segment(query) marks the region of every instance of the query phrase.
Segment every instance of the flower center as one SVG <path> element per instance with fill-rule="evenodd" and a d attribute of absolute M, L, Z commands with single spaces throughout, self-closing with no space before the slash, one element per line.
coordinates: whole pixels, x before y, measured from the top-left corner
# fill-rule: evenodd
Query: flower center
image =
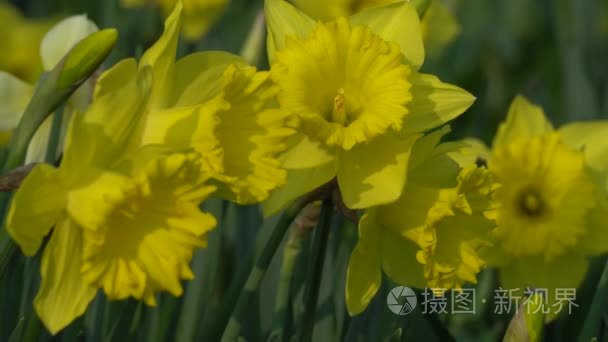
<path fill-rule="evenodd" d="M 498 207 L 497 226 L 493 233 L 497 239 L 498 243 L 507 254 L 514 257 L 529 256 L 542 256 L 547 260 L 563 254 L 577 244 L 578 237 L 586 231 L 586 218 L 589 209 L 593 207 L 593 185 L 586 172 L 583 152 L 572 149 L 562 141 L 559 133 L 553 132 L 538 136 L 515 139 L 507 144 L 495 146 L 489 166 L 496 180 L 501 184 L 495 195 L 496 202 Z"/>
<path fill-rule="evenodd" d="M 541 217 L 546 209 L 545 203 L 541 196 L 539 192 L 533 189 L 528 189 L 522 193 L 518 201 L 519 201 L 518 206 L 522 214 L 528 217 L 533 218 Z"/>
<path fill-rule="evenodd" d="M 338 89 L 338 94 L 334 98 L 334 103 L 331 120 L 334 122 L 339 124 L 343 126 L 346 124 L 347 118 L 346 108 L 345 101 L 345 92 L 343 88 Z"/>
<path fill-rule="evenodd" d="M 189 266 L 194 248 L 204 246 L 206 242 L 206 234 L 215 224 L 213 217 L 199 211 L 198 204 L 215 189 L 202 185 L 206 178 L 200 170 L 201 166 L 197 155 L 174 154 L 151 161 L 133 179 L 124 190 L 124 196 L 110 203 L 104 202 L 112 208 L 104 216 L 96 230 L 85 230 L 82 274 L 86 282 L 92 286 L 102 288 L 109 299 L 124 299 L 130 297 L 142 299 L 149 305 L 154 305 L 156 292 L 166 290 L 176 296 L 182 294 L 181 279 L 192 279 L 193 275 Z"/>

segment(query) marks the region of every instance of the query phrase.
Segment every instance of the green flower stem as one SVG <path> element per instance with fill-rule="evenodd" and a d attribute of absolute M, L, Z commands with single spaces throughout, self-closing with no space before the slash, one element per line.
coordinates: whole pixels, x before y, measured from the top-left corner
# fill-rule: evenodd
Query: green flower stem
<path fill-rule="evenodd" d="M 35 312 L 32 312 L 27 320 L 23 340 L 21 341 L 28 342 L 35 342 L 39 340 L 40 334 L 43 328 L 42 324 L 38 316 Z"/>
<path fill-rule="evenodd" d="M 57 151 L 60 143 L 62 123 L 63 122 L 64 108 L 60 108 L 54 113 L 52 123 L 51 130 L 47 147 L 46 155 L 45 160 L 47 163 L 54 164 L 56 161 L 57 155 Z"/>
<path fill-rule="evenodd" d="M 196 276 L 195 280 L 188 283 L 177 325 L 175 340 L 178 342 L 195 341 L 197 332 L 200 330 L 199 321 L 205 321 L 207 314 L 212 306 L 212 297 L 214 288 L 217 281 L 217 276 L 220 270 L 221 257 L 226 206 L 223 200 L 216 199 L 211 199 L 203 205 L 203 210 L 211 213 L 217 218 L 217 228 L 209 234 L 208 248 L 198 251 L 195 255 L 193 263 L 193 270 Z"/>
<path fill-rule="evenodd" d="M 450 333 L 444 324 L 442 323 L 437 314 L 426 314 L 422 316 L 424 316 L 431 327 L 433 332 L 437 338 L 441 341 L 450 342 L 455 342 L 456 340 Z"/>
<path fill-rule="evenodd" d="M 261 252 L 257 257 L 253 267 L 248 274 L 244 287 L 236 286 L 240 290 L 240 294 L 229 291 L 226 296 L 227 301 L 233 301 L 233 298 L 238 298 L 235 305 L 229 305 L 235 303 L 222 303 L 228 307 L 234 307 L 232 314 L 222 336 L 221 341 L 230 342 L 236 341 L 239 335 L 241 325 L 239 320 L 259 288 L 267 269 L 287 230 L 300 212 L 310 201 L 303 199 L 295 202 L 288 208 L 284 212 L 265 244 Z M 256 255 L 256 250 L 251 253 Z M 234 280 L 238 283 L 240 279 Z M 255 258 L 252 254 L 251 259 Z M 223 322 L 216 322 L 220 324 Z"/>
<path fill-rule="evenodd" d="M 16 245 L 15 244 L 10 237 L 6 229 L 0 229 L 0 280 L 5 272 L 13 256 L 17 251 Z M 8 195 L 7 193 L 2 195 Z"/>
<path fill-rule="evenodd" d="M 173 319 L 181 303 L 180 298 L 169 295 L 164 295 L 160 304 L 154 310 L 153 324 L 150 325 L 149 334 L 146 341 L 153 342 L 167 341 L 167 336 L 170 330 Z"/>
<path fill-rule="evenodd" d="M 262 57 L 265 47 L 265 41 L 266 37 L 265 30 L 265 23 L 264 14 L 262 10 L 256 16 L 254 20 L 250 31 L 242 47 L 240 54 L 247 62 L 254 66 L 258 66 Z"/>
<path fill-rule="evenodd" d="M 276 341 L 284 341 L 283 335 L 286 327 L 289 307 L 289 299 L 293 280 L 294 268 L 301 254 L 304 241 L 308 238 L 310 230 L 302 230 L 296 228 L 292 230 L 284 247 L 282 262 L 274 312 L 273 325 L 273 331 L 271 332 L 269 340 Z"/>
<path fill-rule="evenodd" d="M 599 337 L 602 320 L 605 310 L 605 306 L 608 301 L 608 263 L 606 263 L 591 305 L 580 335 L 578 339 L 579 342 L 586 342 L 590 341 L 595 337 L 597 340 Z"/>
<path fill-rule="evenodd" d="M 37 85 L 35 92 L 22 117 L 9 144 L 10 150 L 3 168 L 4 172 L 11 170 L 21 165 L 25 159 L 28 146 L 30 141 L 39 127 L 44 121 L 75 89 L 64 96 L 56 93 L 56 85 L 59 72 L 54 70 L 48 74 L 43 74 Z"/>
<path fill-rule="evenodd" d="M 312 341 L 318 298 L 323 270 L 331 223 L 331 219 L 333 210 L 333 205 L 330 197 L 323 200 L 319 221 L 316 229 L 312 247 L 311 260 L 306 289 L 305 302 L 305 309 L 298 331 L 296 341 Z"/>

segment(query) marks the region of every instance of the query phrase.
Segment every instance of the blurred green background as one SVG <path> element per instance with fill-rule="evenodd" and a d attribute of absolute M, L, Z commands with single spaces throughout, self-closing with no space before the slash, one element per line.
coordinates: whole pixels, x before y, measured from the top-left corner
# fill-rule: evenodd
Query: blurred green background
<path fill-rule="evenodd" d="M 461 26 L 461 34 L 437 56 L 427 60 L 421 71 L 438 75 L 442 80 L 462 87 L 475 95 L 477 100 L 470 110 L 452 123 L 452 138 L 474 136 L 490 142 L 500 122 L 505 118 L 509 103 L 516 94 L 523 94 L 543 107 L 556 126 L 575 120 L 608 118 L 608 0 L 450 0 L 445 2 L 454 12 Z M 221 306 L 231 282 L 247 265 L 244 261 L 256 238 L 262 239 L 277 219 L 263 220 L 257 206 L 244 207 L 212 199 L 204 206 L 218 218 L 218 228 L 211 234 L 209 248 L 198 252 L 193 261 L 197 279 L 187 284 L 185 294 L 181 299 L 163 295 L 157 308 L 148 308 L 134 301 L 108 303 L 100 294 L 84 316 L 55 338 L 47 334 L 32 313 L 31 300 L 36 291 L 37 273 L 32 271 L 39 259 L 15 260 L 6 278 L 0 280 L 0 340 L 111 341 L 216 340 L 212 325 L 228 308 Z M 349 319 L 344 306 L 344 276 L 349 253 L 356 242 L 356 226 L 337 219 L 332 228 L 323 277 L 315 333 L 315 341 L 373 341 L 448 340 L 447 330 L 460 341 L 493 341 L 501 339 L 510 318 L 493 315 L 490 308 L 482 308 L 473 316 L 422 317 L 418 311 L 410 316 L 396 316 L 386 309 L 385 298 L 390 285 L 387 280 L 384 287 L 364 314 Z M 120 31 L 119 43 L 105 65 L 109 66 L 122 58 L 140 55 L 162 33 L 162 16 L 155 8 L 121 9 L 117 0 L 91 1 L 67 0 L 10 0 L 29 18 L 60 18 L 73 14 L 86 13 L 100 28 L 115 27 Z M 181 43 L 178 54 L 207 50 L 220 50 L 239 53 L 256 16 L 263 8 L 263 0 L 232 0 L 224 14 L 205 37 L 194 43 Z M 276 316 L 275 304 L 283 246 L 275 258 L 257 299 L 251 302 L 241 330 L 247 341 L 269 340 L 281 342 Z M 545 341 L 572 341 L 580 328 L 606 259 L 599 257 L 578 294 L 581 306 L 569 319 L 561 318 L 548 327 Z M 302 252 L 298 258 L 290 294 L 295 300 L 287 308 L 289 313 L 285 336 L 290 336 L 290 322 L 296 322 L 302 310 L 302 292 L 310 238 L 302 239 Z M 477 296 L 491 297 L 496 280 L 492 270 L 481 273 Z M 0 23 L 0 40 L 6 39 L 7 28 Z M 258 68 L 268 68 L 267 61 L 262 60 Z"/>

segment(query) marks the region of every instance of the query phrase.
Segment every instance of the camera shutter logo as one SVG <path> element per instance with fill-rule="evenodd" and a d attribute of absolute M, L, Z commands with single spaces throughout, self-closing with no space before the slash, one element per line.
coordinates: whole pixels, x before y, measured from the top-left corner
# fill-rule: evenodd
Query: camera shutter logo
<path fill-rule="evenodd" d="M 387 305 L 390 310 L 394 313 L 398 315 L 407 315 L 413 311 L 417 304 L 417 299 L 416 295 L 413 290 L 407 287 L 403 286 L 399 286 L 392 289 L 389 293 L 387 297 Z"/>

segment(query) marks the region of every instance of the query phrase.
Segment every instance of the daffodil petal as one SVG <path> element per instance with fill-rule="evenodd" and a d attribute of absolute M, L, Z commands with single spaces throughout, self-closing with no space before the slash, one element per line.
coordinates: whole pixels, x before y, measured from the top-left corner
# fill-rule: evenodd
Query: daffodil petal
<path fill-rule="evenodd" d="M 141 68 L 138 73 L 133 60 L 129 59 L 118 63 L 111 69 L 102 75 L 97 86 L 95 98 L 85 115 L 79 114 L 72 115 L 66 138 L 62 167 L 66 172 L 78 178 L 78 174 L 83 166 L 106 167 L 116 162 L 116 155 L 128 155 L 140 145 L 143 126 L 141 122 L 144 112 L 144 105 L 150 93 L 151 79 L 151 71 L 149 67 Z"/>
<path fill-rule="evenodd" d="M 507 114 L 506 122 L 501 124 L 495 137 L 493 142 L 493 146 L 507 144 L 518 138 L 529 138 L 549 132 L 553 131 L 553 127 L 546 117 L 544 112 L 541 107 L 534 105 L 522 96 L 517 96 L 512 103 Z"/>
<path fill-rule="evenodd" d="M 359 223 L 359 240 L 350 257 L 347 270 L 346 281 L 346 303 L 348 312 L 352 316 L 356 315 L 364 311 L 377 292 L 380 287 L 382 278 L 381 273 L 381 230 L 375 223 L 375 214 L 372 210 L 367 212 L 361 219 Z"/>
<path fill-rule="evenodd" d="M 46 118 L 38 128 L 29 143 L 27 151 L 25 165 L 36 162 L 41 162 L 45 161 L 49 139 L 52 127 L 53 116 L 51 116 Z"/>
<path fill-rule="evenodd" d="M 40 269 L 42 281 L 39 291 L 34 301 L 34 306 L 43 323 L 53 335 L 57 333 L 68 325 L 75 319 L 84 313 L 88 305 L 95 297 L 96 289 L 87 285 L 83 280 L 80 272 L 81 266 L 82 250 L 81 233 L 78 227 L 67 218 L 57 225 L 48 244 L 45 249 L 42 259 Z"/>
<path fill-rule="evenodd" d="M 176 106 L 189 106 L 199 104 L 217 95 L 221 92 L 223 85 L 223 74 L 227 66 L 231 64 L 244 65 L 247 63 L 239 56 L 225 52 L 213 51 L 208 52 L 200 52 L 188 55 L 176 62 L 175 67 L 175 80 L 173 92 L 173 96 Z"/>
<path fill-rule="evenodd" d="M 412 241 L 403 237 L 388 229 L 384 229 L 382 233 L 381 248 L 383 270 L 392 280 L 398 284 L 410 287 L 420 288 L 424 288 L 426 284 L 423 265 L 416 260 L 416 255 L 420 248 Z"/>
<path fill-rule="evenodd" d="M 460 145 L 456 150 L 448 152 L 446 153 L 462 168 L 470 166 L 474 163 L 481 162 L 485 162 L 489 157 L 490 151 L 486 145 L 481 140 L 474 138 L 467 138 L 459 141 Z"/>
<path fill-rule="evenodd" d="M 177 2 L 175 7 L 170 16 L 166 19 L 164 31 L 162 35 L 153 46 L 148 49 L 142 57 L 139 63 L 140 67 L 145 66 L 151 66 L 153 75 L 153 84 L 150 96 L 150 106 L 153 108 L 163 107 L 167 105 L 172 93 L 174 69 L 175 67 L 175 58 L 180 29 L 180 18 L 183 7 L 181 2 Z"/>
<path fill-rule="evenodd" d="M 436 189 L 441 188 L 450 188 L 456 186 L 456 180 L 461 168 L 472 166 L 482 154 L 475 142 L 470 142 L 463 140 L 443 143 L 439 144 L 440 140 L 451 130 L 446 126 L 429 134 L 417 141 L 413 148 L 410 160 L 408 164 L 408 181 L 420 186 L 425 186 Z"/>
<path fill-rule="evenodd" d="M 424 186 L 435 189 L 442 188 L 448 188 L 455 187 L 457 183 L 456 179 L 461 169 L 457 162 L 453 160 L 450 156 L 444 153 L 439 153 L 431 156 L 415 169 L 408 174 L 408 181 L 419 186 Z"/>
<path fill-rule="evenodd" d="M 415 135 L 402 139 L 392 134 L 384 134 L 365 144 L 358 144 L 350 150 L 341 152 L 338 173 L 338 181 L 343 200 L 347 207 L 354 209 L 366 208 L 392 202 L 398 199 L 401 194 L 406 181 L 407 167 L 411 149 L 415 142 L 419 137 Z"/>
<path fill-rule="evenodd" d="M 582 281 L 587 271 L 589 262 L 584 256 L 576 255 L 566 255 L 561 257 L 556 258 L 550 262 L 545 262 L 542 257 L 533 257 L 513 259 L 509 266 L 505 266 L 500 269 L 500 282 L 503 287 L 513 289 L 518 288 L 522 289 L 527 287 L 542 288 L 577 288 Z M 568 273 L 563 271 L 568 269 Z"/>
<path fill-rule="evenodd" d="M 44 37 L 41 43 L 40 48 L 41 59 L 45 70 L 51 70 L 70 50 L 75 45 L 90 34 L 98 31 L 98 27 L 84 15 L 76 15 L 67 18 L 55 25 Z"/>
<path fill-rule="evenodd" d="M 66 196 L 58 170 L 46 164 L 40 164 L 33 169 L 23 182 L 13 198 L 7 219 L 7 229 L 13 239 L 21 248 L 24 254 L 30 256 L 35 254 L 42 242 L 43 238 L 47 235 L 62 213 L 65 207 L 65 200 Z"/>
<path fill-rule="evenodd" d="M 427 277 L 429 282 L 433 281 L 441 287 L 452 288 L 460 288 L 464 283 L 477 284 L 477 275 L 485 264 L 478 252 L 479 248 L 488 244 L 490 230 L 494 227 L 494 223 L 481 215 L 471 215 L 460 212 L 456 212 L 454 216 L 447 216 L 436 224 L 436 243 L 428 254 L 428 264 L 436 273 L 429 273 Z M 446 272 L 441 271 L 445 267 L 454 270 Z"/>
<path fill-rule="evenodd" d="M 412 96 L 412 102 L 408 105 L 409 113 L 404 117 L 403 128 L 403 133 L 408 134 L 414 132 L 423 132 L 440 126 L 457 117 L 466 111 L 475 101 L 475 97 L 466 91 L 456 86 L 441 82 L 436 76 L 418 73 L 414 73 L 411 78 L 412 86 L 411 90 Z"/>
<path fill-rule="evenodd" d="M 81 178 L 83 168 L 103 163 L 108 160 L 111 149 L 114 143 L 104 131 L 101 125 L 83 123 L 85 115 L 77 113 L 72 116 L 68 127 L 65 144 L 64 155 L 61 164 L 61 169 L 66 179 L 66 183 L 70 183 Z"/>
<path fill-rule="evenodd" d="M 293 3 L 295 7 L 299 9 L 313 18 L 324 21 L 328 21 L 340 17 L 345 17 L 351 14 L 350 1 L 333 1 L 329 2 L 325 0 L 294 0 L 290 2 Z"/>
<path fill-rule="evenodd" d="M 369 8 L 353 15 L 350 19 L 352 23 L 367 26 L 375 33 L 387 41 L 397 43 L 408 63 L 416 69 L 420 68 L 424 61 L 424 54 L 425 54 L 419 18 L 415 8 L 408 2 L 403 1 L 383 6 Z"/>
<path fill-rule="evenodd" d="M 33 92 L 33 87 L 10 74 L 2 71 L 0 71 L 0 131 L 8 131 L 16 128 L 32 96 Z"/>
<path fill-rule="evenodd" d="M 330 150 L 324 145 L 317 141 L 311 140 L 308 136 L 301 134 L 296 134 L 289 138 L 287 142 L 288 148 L 286 152 L 282 154 L 280 159 L 284 167 L 288 169 L 300 169 L 311 168 L 326 164 L 335 158 L 334 151 Z"/>
<path fill-rule="evenodd" d="M 191 42 L 195 42 L 201 39 L 209 30 L 224 11 L 229 2 L 228 0 L 212 1 L 205 0 L 203 1 L 199 0 L 197 1 L 184 1 L 186 7 L 182 18 L 183 22 L 181 33 L 183 38 Z M 174 8 L 176 1 L 174 0 L 168 1 L 159 1 L 164 13 L 167 14 Z"/>
<path fill-rule="evenodd" d="M 126 58 L 116 63 L 110 68 L 100 75 L 96 82 L 94 97 L 99 98 L 103 97 L 117 90 L 122 88 L 136 78 L 137 70 L 137 61 L 133 58 Z"/>
<path fill-rule="evenodd" d="M 86 229 L 95 230 L 102 224 L 111 210 L 113 210 L 115 203 L 123 201 L 128 190 L 133 188 L 133 183 L 131 179 L 125 176 L 116 173 L 97 170 L 88 170 L 83 177 L 86 181 L 77 188 L 73 189 L 68 192 L 66 209 L 70 216 L 79 225 Z"/>
<path fill-rule="evenodd" d="M 150 113 L 147 118 L 141 141 L 142 145 L 155 144 L 165 144 L 176 149 L 184 149 L 190 147 L 194 135 L 198 130 L 203 129 L 210 125 L 214 125 L 212 116 L 218 109 L 215 101 L 210 101 L 201 106 L 177 107 L 171 108 Z"/>
<path fill-rule="evenodd" d="M 605 222 L 608 222 L 608 210 L 606 207 L 606 203 L 603 203 L 599 206 L 591 209 L 587 216 L 588 224 L 587 229 L 583 235 L 579 239 L 578 244 L 581 251 L 585 253 L 585 255 L 593 256 L 608 252 L 608 227 Z"/>
<path fill-rule="evenodd" d="M 583 149 L 585 156 L 586 163 L 595 170 L 603 173 L 608 170 L 608 145 L 606 137 L 608 136 L 608 121 L 592 121 L 588 122 L 576 122 L 564 125 L 558 130 L 564 142 L 576 150 Z"/>
<path fill-rule="evenodd" d="M 451 8 L 447 4 L 442 1 L 431 1 L 430 5 L 421 21 L 424 40 L 424 44 L 426 51 L 427 57 L 434 58 L 439 57 L 446 47 L 458 36 L 461 31 L 461 27 Z"/>
<path fill-rule="evenodd" d="M 274 53 L 283 49 L 285 44 L 286 38 L 290 36 L 294 36 L 298 38 L 305 38 L 310 31 L 315 27 L 315 21 L 297 9 L 286 1 L 282 0 L 266 0 L 264 10 L 267 23 L 268 33 L 267 41 L 268 57 L 271 64 L 274 60 Z"/>
<path fill-rule="evenodd" d="M 423 232 L 426 226 L 429 209 L 439 200 L 439 189 L 423 187 L 417 186 L 408 181 L 408 182 L 400 198 L 396 201 L 388 205 L 383 206 L 378 217 L 379 222 L 385 227 L 392 230 L 402 236 L 416 242 L 421 246 L 426 246 L 429 242 L 424 240 Z"/>
<path fill-rule="evenodd" d="M 266 217 L 271 216 L 277 213 L 299 197 L 304 195 L 325 184 L 335 177 L 337 166 L 336 159 L 330 162 L 313 168 L 299 169 L 288 169 L 286 182 L 283 186 L 278 188 L 271 193 L 267 200 L 262 203 L 263 211 Z"/>
<path fill-rule="evenodd" d="M 429 134 L 427 134 L 418 140 L 417 140 L 412 148 L 411 155 L 410 159 L 408 163 L 408 168 L 410 171 L 415 169 L 431 157 L 433 156 L 433 152 L 438 145 L 442 138 L 451 131 L 451 127 L 447 125 Z"/>

